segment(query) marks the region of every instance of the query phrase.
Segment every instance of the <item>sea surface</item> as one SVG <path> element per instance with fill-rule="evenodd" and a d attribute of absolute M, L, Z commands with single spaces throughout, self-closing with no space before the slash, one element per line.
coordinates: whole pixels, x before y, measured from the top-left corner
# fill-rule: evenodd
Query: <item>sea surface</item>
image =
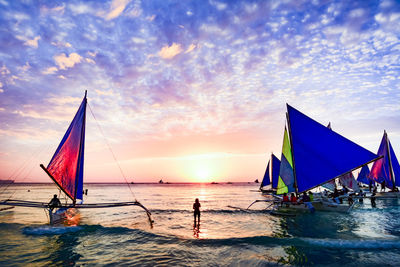
<path fill-rule="evenodd" d="M 60 227 L 49 226 L 47 211 L 40 208 L 25 208 L 17 207 L 11 210 L 0 212 L 0 266 L 105 266 L 265 266 L 288 265 L 300 266 L 304 265 L 329 266 L 400 266 L 400 200 L 377 200 L 377 208 L 372 208 L 368 199 L 349 213 L 344 214 L 332 212 L 299 213 L 294 216 L 274 216 L 265 211 L 270 203 L 264 202 L 254 204 L 249 211 L 245 210 L 254 200 L 265 199 L 257 190 L 258 184 L 236 183 L 232 184 L 131 184 L 132 194 L 128 185 L 114 184 L 90 184 L 84 186 L 89 190 L 84 203 L 115 202 L 138 200 L 151 211 L 154 224 L 151 228 L 144 211 L 136 206 L 104 209 L 81 209 L 78 226 Z M 7 188 L 0 186 L 1 199 L 9 198 L 48 202 L 58 191 L 53 184 L 29 185 L 14 184 Z M 199 198 L 201 205 L 201 222 L 199 228 L 194 228 L 192 206 L 195 198 Z"/>

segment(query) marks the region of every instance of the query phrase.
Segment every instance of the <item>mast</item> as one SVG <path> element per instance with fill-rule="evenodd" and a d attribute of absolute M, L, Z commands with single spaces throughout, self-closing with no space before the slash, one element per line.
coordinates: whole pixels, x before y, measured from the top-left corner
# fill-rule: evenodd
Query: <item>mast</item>
<path fill-rule="evenodd" d="M 389 165 L 389 171 L 392 183 L 392 189 L 394 190 L 396 188 L 395 183 L 394 177 L 392 164 L 390 152 L 390 149 L 388 137 L 385 129 L 384 131 L 384 135 L 386 140 L 387 150 Z"/>
<path fill-rule="evenodd" d="M 295 164 L 293 149 L 292 133 L 291 130 L 289 114 L 290 113 L 286 112 L 287 121 L 288 125 L 289 136 L 290 146 L 292 161 L 293 165 L 294 183 L 293 188 L 294 186 L 296 194 L 298 194 L 297 180 Z"/>
<path fill-rule="evenodd" d="M 82 159 L 80 158 L 83 157 L 84 144 L 85 132 L 86 119 L 86 115 L 87 95 L 87 90 L 85 90 L 84 103 L 84 108 L 83 121 L 81 129 L 81 135 L 79 149 L 78 159 Z M 78 178 L 76 179 L 75 180 L 75 192 L 73 202 L 73 206 L 75 206 L 76 202 L 77 192 L 80 173 L 81 166 L 81 162 L 78 160 L 77 174 Z"/>

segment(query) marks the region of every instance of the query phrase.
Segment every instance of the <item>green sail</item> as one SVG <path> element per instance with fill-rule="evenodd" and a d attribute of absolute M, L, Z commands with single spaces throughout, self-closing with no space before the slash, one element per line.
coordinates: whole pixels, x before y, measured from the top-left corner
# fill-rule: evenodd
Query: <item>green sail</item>
<path fill-rule="evenodd" d="M 294 192 L 294 180 L 293 165 L 291 148 L 287 131 L 286 127 L 285 127 L 283 143 L 281 159 L 280 171 L 279 174 L 277 190 L 277 194 L 281 194 L 290 192 Z"/>

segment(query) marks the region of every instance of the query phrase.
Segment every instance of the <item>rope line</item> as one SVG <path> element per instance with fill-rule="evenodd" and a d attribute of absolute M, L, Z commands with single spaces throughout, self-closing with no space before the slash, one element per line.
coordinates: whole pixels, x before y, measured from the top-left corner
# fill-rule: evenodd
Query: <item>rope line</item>
<path fill-rule="evenodd" d="M 116 163 L 119 169 L 121 174 L 125 181 L 128 186 L 129 189 L 135 200 L 137 202 L 136 197 L 132 189 L 130 184 L 129 184 L 117 159 L 109 143 L 106 138 L 104 133 L 100 125 L 89 104 L 89 102 L 87 102 L 90 112 L 95 120 L 101 134 L 104 139 L 106 144 L 112 155 L 114 160 Z"/>

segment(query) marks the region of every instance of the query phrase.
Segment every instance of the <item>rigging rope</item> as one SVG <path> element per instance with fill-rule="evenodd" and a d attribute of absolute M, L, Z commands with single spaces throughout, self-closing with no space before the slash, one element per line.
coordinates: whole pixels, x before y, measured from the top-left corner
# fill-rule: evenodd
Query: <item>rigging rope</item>
<path fill-rule="evenodd" d="M 89 102 L 87 102 L 87 106 L 88 106 L 91 113 L 104 139 L 106 144 L 112 155 L 114 160 L 116 163 L 121 173 L 121 174 L 129 188 L 131 193 L 137 202 L 136 197 L 130 185 L 127 180 L 119 163 L 110 145 L 107 140 L 103 131 L 101 127 L 92 110 L 90 104 L 89 106 Z"/>

